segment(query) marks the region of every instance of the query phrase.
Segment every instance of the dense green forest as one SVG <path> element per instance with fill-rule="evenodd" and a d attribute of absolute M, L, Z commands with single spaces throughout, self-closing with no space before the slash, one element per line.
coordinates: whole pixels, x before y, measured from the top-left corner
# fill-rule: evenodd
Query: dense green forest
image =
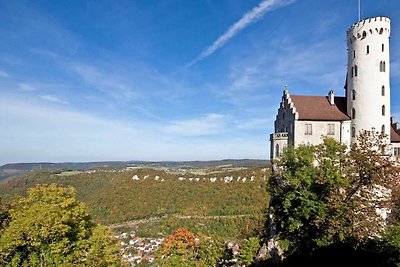
<path fill-rule="evenodd" d="M 56 171 L 35 171 L 18 178 L 0 183 L 0 195 L 6 200 L 25 195 L 28 188 L 36 184 L 48 184 L 55 183 L 61 186 L 73 186 L 77 191 L 77 198 L 87 205 L 89 211 L 96 222 L 107 224 L 118 223 L 131 220 L 167 215 L 215 216 L 226 215 L 239 215 L 260 216 L 264 213 L 268 205 L 268 196 L 266 187 L 269 170 L 258 168 L 253 168 L 236 171 L 202 176 L 190 174 L 178 175 L 151 169 L 140 169 L 124 172 L 110 172 L 100 171 L 93 173 L 82 172 L 71 175 L 63 175 Z M 227 183 L 220 180 L 227 175 L 234 177 L 233 182 Z M 246 182 L 236 180 L 239 176 L 248 178 Z M 212 177 L 217 177 L 217 182 L 212 182 L 208 179 Z M 136 174 L 140 180 L 131 180 Z M 184 181 L 179 180 L 179 176 L 186 177 Z M 250 176 L 254 176 L 254 180 L 250 181 Z M 148 179 L 142 179 L 147 175 Z M 190 182 L 189 178 L 194 178 Z M 199 177 L 199 181 L 194 180 Z M 159 179 L 155 180 L 156 175 Z"/>

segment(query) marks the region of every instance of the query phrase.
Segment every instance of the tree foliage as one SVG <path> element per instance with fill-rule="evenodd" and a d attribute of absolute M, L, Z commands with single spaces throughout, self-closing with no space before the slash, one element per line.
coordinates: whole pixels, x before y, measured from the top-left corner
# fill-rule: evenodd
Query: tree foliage
<path fill-rule="evenodd" d="M 28 190 L 28 196 L 13 203 L 9 211 L 10 219 L 8 224 L 1 233 L 0 242 L 0 264 L 15 266 L 70 266 L 74 265 L 97 266 L 103 266 L 118 265 L 120 262 L 118 248 L 109 231 L 102 227 L 94 224 L 91 220 L 84 205 L 75 199 L 75 190 L 71 187 L 63 188 L 53 185 L 38 185 Z"/>
<path fill-rule="evenodd" d="M 278 239 L 287 240 L 289 244 L 288 250 L 295 254 L 310 253 L 316 249 L 336 243 L 349 242 L 360 244 L 372 237 L 380 235 L 384 225 L 384 218 L 377 211 L 384 212 L 393 207 L 392 196 L 398 184 L 396 180 L 399 170 L 385 153 L 386 145 L 384 136 L 374 132 L 365 131 L 360 136 L 359 140 L 353 144 L 348 153 L 345 146 L 330 138 L 324 138 L 322 145 L 309 147 L 301 146 L 295 149 L 288 149 L 276 163 L 278 170 L 270 181 L 269 191 L 271 196 L 270 211 L 276 224 L 276 232 Z"/>
<path fill-rule="evenodd" d="M 251 265 L 254 261 L 258 251 L 259 251 L 260 247 L 260 239 L 257 237 L 250 237 L 250 238 L 243 240 L 242 243 L 240 250 L 239 259 L 240 264 L 243 265 L 247 266 Z"/>
<path fill-rule="evenodd" d="M 199 238 L 193 233 L 184 228 L 180 228 L 175 230 L 173 234 L 165 238 L 160 251 L 157 261 L 162 266 L 177 266 L 188 267 L 197 266 L 201 267 L 216 266 L 225 254 L 225 245 L 221 240 L 208 238 L 203 236 Z"/>

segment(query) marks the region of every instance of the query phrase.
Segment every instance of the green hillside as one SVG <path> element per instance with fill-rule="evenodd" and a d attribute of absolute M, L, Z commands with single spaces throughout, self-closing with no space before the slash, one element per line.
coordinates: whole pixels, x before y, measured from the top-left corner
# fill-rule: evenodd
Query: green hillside
<path fill-rule="evenodd" d="M 247 214 L 253 216 L 258 216 L 263 213 L 268 204 L 268 199 L 266 187 L 266 180 L 269 175 L 268 171 L 258 168 L 248 169 L 230 172 L 204 175 L 197 175 L 191 174 L 181 175 L 168 173 L 151 169 L 139 169 L 123 172 L 112 172 L 98 171 L 94 173 L 74 173 L 70 175 L 58 174 L 54 171 L 37 171 L 27 174 L 20 178 L 0 182 L 0 195 L 7 200 L 23 195 L 28 187 L 40 183 L 55 183 L 62 186 L 70 185 L 77 189 L 77 198 L 86 204 L 95 220 L 104 224 L 112 224 L 132 220 L 173 214 L 202 216 L 235 215 Z M 226 176 L 232 176 L 233 180 L 230 184 L 220 180 Z M 236 180 L 240 176 L 243 180 L 246 176 L 246 182 Z M 140 180 L 131 180 L 134 175 L 138 176 Z M 210 177 L 216 177 L 217 181 L 211 182 Z M 179 180 L 178 177 L 186 177 L 184 181 Z M 250 176 L 254 176 L 251 182 Z M 142 179 L 147 175 L 147 179 Z M 154 179 L 159 176 L 158 180 Z"/>

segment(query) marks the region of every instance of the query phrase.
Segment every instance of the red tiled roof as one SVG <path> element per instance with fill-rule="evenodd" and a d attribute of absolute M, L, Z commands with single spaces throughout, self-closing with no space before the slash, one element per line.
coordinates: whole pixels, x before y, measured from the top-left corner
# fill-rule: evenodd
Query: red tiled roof
<path fill-rule="evenodd" d="M 394 127 L 393 126 L 391 127 L 390 138 L 392 143 L 395 143 L 400 142 L 400 135 L 399 133 L 395 131 Z"/>
<path fill-rule="evenodd" d="M 339 121 L 350 120 L 350 117 L 346 113 L 346 97 L 334 97 L 334 101 L 335 105 L 330 104 L 327 96 L 314 96 L 294 95 L 290 95 L 290 96 L 299 115 L 299 120 L 304 120 L 327 121 Z"/>

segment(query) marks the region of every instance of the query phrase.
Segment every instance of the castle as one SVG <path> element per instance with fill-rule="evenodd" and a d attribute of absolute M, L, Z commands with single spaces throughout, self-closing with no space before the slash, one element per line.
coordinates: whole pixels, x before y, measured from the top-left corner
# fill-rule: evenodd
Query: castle
<path fill-rule="evenodd" d="M 388 136 L 387 141 L 390 146 L 390 155 L 394 158 L 400 159 L 400 129 L 390 114 L 390 55 L 389 51 L 390 29 L 390 19 L 386 17 L 374 17 L 357 22 L 348 29 L 347 34 L 348 57 L 347 72 L 345 86 L 345 96 L 335 96 L 332 89 L 327 96 L 290 95 L 286 87 L 284 91 L 274 126 L 274 132 L 270 136 L 270 159 L 274 160 L 289 146 L 296 147 L 300 145 L 316 145 L 322 143 L 322 136 L 328 136 L 333 138 L 349 147 L 351 143 L 355 142 L 361 130 L 373 130 L 381 132 Z"/>

